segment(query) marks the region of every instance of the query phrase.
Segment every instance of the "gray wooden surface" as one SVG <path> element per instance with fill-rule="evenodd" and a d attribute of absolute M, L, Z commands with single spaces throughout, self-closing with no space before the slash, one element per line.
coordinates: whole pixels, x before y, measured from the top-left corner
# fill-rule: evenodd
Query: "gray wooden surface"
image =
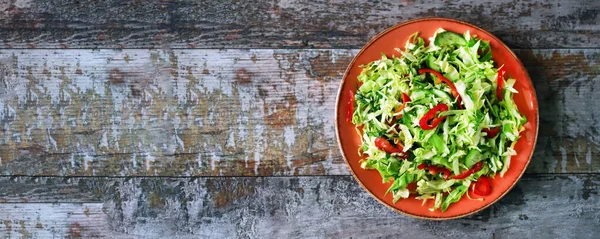
<path fill-rule="evenodd" d="M 5 238 L 265 238 L 397 238 L 471 237 L 476 238 L 556 237 L 595 238 L 600 224 L 600 106 L 596 103 L 600 95 L 600 1 L 364 1 L 239 1 L 108 1 L 0 0 L 0 191 L 0 237 Z M 526 175 L 504 199 L 482 212 L 464 219 L 442 222 L 423 221 L 400 215 L 375 202 L 351 177 L 337 147 L 333 122 L 335 95 L 344 70 L 358 49 L 378 32 L 405 20 L 429 16 L 452 17 L 480 25 L 505 41 L 522 60 L 533 80 L 540 106 L 540 128 L 538 144 Z"/>
<path fill-rule="evenodd" d="M 0 209 L 4 223 L 1 235 L 19 237 L 26 235 L 41 237 L 124 237 L 158 238 L 167 235 L 175 235 L 180 238 L 199 237 L 225 238 L 230 237 L 247 237 L 260 238 L 266 235 L 270 237 L 315 238 L 383 237 L 430 238 L 468 236 L 472 238 L 597 238 L 596 228 L 600 223 L 600 176 L 586 174 L 582 175 L 526 175 L 509 194 L 492 207 L 472 216 L 456 220 L 439 222 L 408 218 L 390 210 L 377 202 L 360 187 L 351 176 L 269 177 L 158 178 L 153 177 L 119 178 L 93 177 L 16 177 L 0 179 L 2 189 Z"/>
<path fill-rule="evenodd" d="M 0 24 L 3 30 L 0 40 L 4 41 L 3 48 L 234 48 L 359 48 L 379 32 L 400 22 L 415 18 L 428 17 L 450 17 L 472 22 L 490 31 L 515 48 L 574 48 L 597 47 L 600 37 L 597 33 L 600 29 L 598 18 L 599 1 L 568 0 L 498 1 L 484 0 L 438 1 L 434 0 L 420 1 L 409 0 L 397 1 L 390 0 L 374 1 L 321 1 L 299 0 L 271 1 L 222 1 L 162 0 L 147 1 L 141 0 L 109 0 L 105 1 L 85 0 L 2 0 L 0 4 Z"/>

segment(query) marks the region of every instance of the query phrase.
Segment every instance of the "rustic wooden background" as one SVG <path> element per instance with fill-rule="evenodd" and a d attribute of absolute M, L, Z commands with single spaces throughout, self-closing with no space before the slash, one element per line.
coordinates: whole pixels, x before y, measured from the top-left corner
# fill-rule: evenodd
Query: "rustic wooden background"
<path fill-rule="evenodd" d="M 235 238 L 322 238 L 369 238 L 386 237 L 427 238 L 448 237 L 493 238 L 596 238 L 600 230 L 600 79 L 600 1 L 569 0 L 565 1 L 410 1 L 255 1 L 125 0 L 0 0 L 0 237 L 5 238 Z M 481 213 L 462 219 L 440 222 L 417 220 L 396 213 L 377 203 L 354 182 L 337 148 L 333 120 L 335 97 L 343 71 L 359 48 L 378 32 L 405 20 L 430 16 L 451 17 L 476 24 L 503 39 L 521 59 L 532 77 L 540 105 L 540 129 L 538 145 L 526 175 L 506 197 Z"/>

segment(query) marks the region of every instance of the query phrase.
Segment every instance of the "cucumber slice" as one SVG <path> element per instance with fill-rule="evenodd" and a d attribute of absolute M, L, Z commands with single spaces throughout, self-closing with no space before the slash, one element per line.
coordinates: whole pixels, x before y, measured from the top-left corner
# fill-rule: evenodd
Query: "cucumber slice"
<path fill-rule="evenodd" d="M 465 166 L 468 168 L 470 168 L 477 163 L 482 160 L 481 154 L 478 150 L 474 149 L 471 149 L 465 158 Z"/>
<path fill-rule="evenodd" d="M 434 62 L 437 60 L 435 56 L 432 54 L 430 54 L 426 59 L 426 63 L 429 68 L 439 72 L 441 71 L 441 69 L 439 65 Z"/>
<path fill-rule="evenodd" d="M 442 99 L 444 103 L 449 104 L 451 104 L 453 101 L 451 97 L 448 93 L 438 89 L 432 89 L 432 92 L 438 97 Z"/>
<path fill-rule="evenodd" d="M 463 46 L 467 45 L 467 42 L 464 37 L 460 35 L 453 32 L 446 31 L 436 35 L 436 37 L 434 41 L 435 45 L 440 46 L 440 47 L 447 46 L 456 45 Z"/>

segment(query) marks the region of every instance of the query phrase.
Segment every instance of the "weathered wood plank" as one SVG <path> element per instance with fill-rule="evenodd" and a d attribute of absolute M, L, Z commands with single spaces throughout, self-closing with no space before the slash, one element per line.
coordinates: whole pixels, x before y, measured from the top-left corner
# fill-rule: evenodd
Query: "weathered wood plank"
<path fill-rule="evenodd" d="M 600 174 L 578 174 L 574 175 L 526 175 L 508 195 L 490 208 L 467 218 L 442 222 L 436 222 L 413 219 L 394 212 L 379 204 L 360 188 L 351 176 L 305 177 L 258 177 L 172 178 L 65 178 L 28 177 L 0 178 L 0 188 L 9 190 L 1 192 L 4 203 L 0 203 L 0 218 L 4 223 L 0 228 L 0 236 L 5 237 L 25 234 L 42 238 L 51 236 L 59 237 L 80 235 L 84 237 L 121 237 L 125 236 L 151 238 L 167 236 L 214 238 L 263 238 L 267 236 L 273 238 L 340 238 L 357 237 L 361 238 L 396 237 L 400 234 L 409 238 L 438 238 L 442 236 L 480 238 L 528 238 L 532 237 L 553 238 L 595 238 L 600 219 Z M 58 189 L 72 192 L 63 194 L 59 198 L 48 195 Z M 21 196 L 30 202 L 47 202 L 43 203 L 21 203 L 23 199 L 12 197 L 13 193 Z"/>
<path fill-rule="evenodd" d="M 89 0 L 67 1 L 45 0 L 0 1 L 0 24 L 2 31 L 0 47 L 7 48 L 172 48 L 277 48 L 281 47 L 352 48 L 360 47 L 377 33 L 391 26 L 410 19 L 433 16 L 454 18 L 474 23 L 496 34 L 512 47 L 523 48 L 552 48 L 597 47 L 600 37 L 599 2 L 578 0 L 560 1 L 509 1 L 478 1 L 472 0 L 450 1 L 394 1 L 390 0 L 362 2 L 336 1 L 261 1 L 257 2 L 235 1 L 222 1 L 214 2 L 179 0 L 171 1 L 99 1 Z"/>
<path fill-rule="evenodd" d="M 188 238 L 192 237 L 213 238 L 209 233 L 207 237 L 201 233 L 195 235 L 185 232 L 182 228 L 178 228 L 174 218 L 161 215 L 161 219 L 152 219 L 153 215 L 140 215 L 141 222 L 137 220 L 137 216 L 130 222 L 123 220 L 114 221 L 108 214 L 112 213 L 101 203 L 86 203 L 80 204 L 58 203 L 34 203 L 28 204 L 16 203 L 1 203 L 0 208 L 4 212 L 0 216 L 0 237 L 5 238 L 166 238 Z M 204 229 L 209 231 L 220 229 Z"/>
<path fill-rule="evenodd" d="M 13 50 L 0 52 L 0 58 L 4 59 L 3 70 L 2 123 L 0 155 L 4 174 L 88 175 L 261 175 L 347 173 L 335 145 L 332 110 L 339 78 L 354 51 L 343 50 L 329 51 L 251 50 L 211 50 L 159 51 L 137 50 L 113 51 L 66 51 L 42 50 L 28 51 Z"/>
<path fill-rule="evenodd" d="M 103 212 L 103 203 L 69 204 L 49 204 L 44 203 L 36 204 L 25 204 L 3 203 L 0 207 L 3 211 L 0 217 L 2 224 L 0 224 L 0 235 L 3 238 L 107 238 L 109 234 L 114 238 L 133 238 L 132 235 L 110 231 L 106 216 Z"/>
<path fill-rule="evenodd" d="M 539 103 L 540 121 L 538 143 L 528 172 L 563 172 L 600 172 L 599 149 L 600 149 L 599 124 L 600 117 L 599 113 L 600 107 L 596 102 L 600 94 L 598 90 L 600 85 L 600 51 L 595 50 L 591 52 L 577 50 L 571 51 L 537 51 L 517 51 L 517 54 L 527 69 L 535 87 Z"/>
<path fill-rule="evenodd" d="M 338 151 L 333 124 L 333 112 L 338 85 L 345 68 L 357 50 L 120 50 L 5 50 L 0 52 L 0 168 L 3 175 L 100 175 L 113 176 L 149 175 L 177 176 L 203 175 L 347 175 L 348 171 Z M 529 172 L 600 172 L 599 106 L 594 101 L 600 97 L 595 89 L 600 82 L 600 49 L 516 51 L 530 71 L 540 102 L 540 132 L 539 143 Z"/>

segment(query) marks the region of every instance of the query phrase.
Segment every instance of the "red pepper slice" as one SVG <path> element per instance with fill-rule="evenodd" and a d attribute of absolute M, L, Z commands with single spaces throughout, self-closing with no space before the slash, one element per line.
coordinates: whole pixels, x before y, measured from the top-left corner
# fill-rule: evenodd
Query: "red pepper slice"
<path fill-rule="evenodd" d="M 427 166 L 429 167 L 427 168 L 432 175 L 436 175 L 438 171 L 438 168 L 436 166 L 430 165 L 431 166 Z"/>
<path fill-rule="evenodd" d="M 492 190 L 491 184 L 489 178 L 484 176 L 482 176 L 473 184 L 472 189 L 473 190 L 475 194 L 482 196 L 486 196 L 490 194 L 491 194 Z"/>
<path fill-rule="evenodd" d="M 379 137 L 380 138 L 376 138 L 374 142 L 377 148 L 391 154 L 392 153 L 402 153 L 402 151 L 395 147 L 390 144 L 389 141 L 383 138 Z"/>
<path fill-rule="evenodd" d="M 399 150 L 403 152 L 401 155 L 398 156 L 403 159 L 407 159 L 408 158 L 408 154 L 405 152 L 404 151 L 403 144 L 402 146 L 401 142 L 398 142 L 396 145 L 396 146 Z"/>
<path fill-rule="evenodd" d="M 483 164 L 481 161 L 477 163 L 472 167 L 471 171 L 472 169 L 474 174 L 475 173 L 482 169 L 483 168 Z"/>
<path fill-rule="evenodd" d="M 402 159 L 408 159 L 408 153 L 404 152 L 403 147 L 399 144 L 397 144 L 398 149 L 401 151 L 402 151 L 402 153 L 395 155 L 401 158 Z"/>
<path fill-rule="evenodd" d="M 404 152 L 403 146 L 399 141 L 396 145 L 396 146 L 400 151 Z"/>
<path fill-rule="evenodd" d="M 486 138 L 487 137 L 488 138 L 492 138 L 497 137 L 495 136 L 499 133 L 500 129 L 499 127 L 494 127 L 496 128 L 487 129 L 483 129 L 481 130 L 487 134 Z"/>
<path fill-rule="evenodd" d="M 436 118 L 436 113 L 446 111 L 448 111 L 448 107 L 446 104 L 440 103 L 431 109 L 420 119 L 419 124 L 422 129 L 427 130 L 433 129 L 437 127 L 446 117 L 445 116 Z M 431 124 L 429 124 L 429 121 L 431 121 Z"/>
<path fill-rule="evenodd" d="M 506 72 L 504 69 L 504 65 L 498 69 L 497 84 L 497 90 L 496 94 L 499 101 L 502 101 L 503 97 L 502 96 L 502 90 L 504 87 L 504 82 L 503 77 Z"/>
<path fill-rule="evenodd" d="M 442 167 L 437 167 L 433 165 L 428 166 L 424 163 L 421 164 L 416 167 L 421 170 L 427 168 L 432 175 L 436 175 L 439 172 L 443 174 L 444 178 L 444 179 L 448 180 L 451 176 L 451 172 L 449 169 Z"/>
<path fill-rule="evenodd" d="M 410 97 L 405 93 L 402 93 L 402 97 L 403 103 L 407 103 L 411 101 Z"/>
<path fill-rule="evenodd" d="M 374 142 L 377 148 L 391 154 L 394 153 L 399 154 L 398 156 L 403 159 L 409 158 L 408 157 L 408 155 L 404 153 L 402 148 L 397 148 L 392 145 L 389 141 L 381 137 L 377 137 Z"/>
<path fill-rule="evenodd" d="M 396 156 L 402 159 L 408 159 L 408 157 L 409 157 L 407 153 L 402 153 L 404 154 L 397 154 Z"/>
<path fill-rule="evenodd" d="M 415 192 L 417 187 L 417 184 L 414 182 L 410 182 L 412 183 L 408 183 L 406 187 L 406 189 L 410 190 L 408 191 L 411 192 Z"/>
<path fill-rule="evenodd" d="M 349 92 L 350 99 L 348 103 L 348 109 L 346 121 L 349 122 L 353 121 L 352 120 L 352 118 L 354 111 L 354 94 L 350 89 Z"/>
<path fill-rule="evenodd" d="M 436 71 L 431 69 L 423 68 L 418 71 L 419 74 L 428 73 L 434 74 L 437 77 L 436 82 L 437 83 L 438 83 L 444 78 L 445 78 L 442 74 Z"/>
<path fill-rule="evenodd" d="M 445 77 L 440 73 L 434 70 L 425 68 L 424 69 L 420 69 L 418 72 L 419 74 L 428 73 L 434 74 L 437 78 L 436 83 L 440 83 L 438 82 L 441 81 L 445 83 L 450 87 L 452 94 L 456 99 L 457 97 L 457 102 L 460 108 L 462 109 L 461 98 L 455 86 L 452 81 L 451 81 Z"/>
<path fill-rule="evenodd" d="M 477 162 L 472 168 L 465 171 L 457 175 L 452 176 L 453 179 L 462 179 L 466 178 L 472 174 L 481 170 L 482 166 L 482 162 Z"/>
<path fill-rule="evenodd" d="M 450 170 L 446 168 L 438 168 L 438 172 L 439 170 L 443 175 L 444 179 L 447 180 L 451 177 L 452 174 Z"/>
<path fill-rule="evenodd" d="M 411 101 L 410 97 L 405 93 L 402 93 L 402 99 L 403 103 L 396 111 L 396 113 L 398 113 L 400 112 L 406 107 L 407 103 Z M 400 114 L 394 117 L 394 122 L 402 117 L 402 114 Z"/>

